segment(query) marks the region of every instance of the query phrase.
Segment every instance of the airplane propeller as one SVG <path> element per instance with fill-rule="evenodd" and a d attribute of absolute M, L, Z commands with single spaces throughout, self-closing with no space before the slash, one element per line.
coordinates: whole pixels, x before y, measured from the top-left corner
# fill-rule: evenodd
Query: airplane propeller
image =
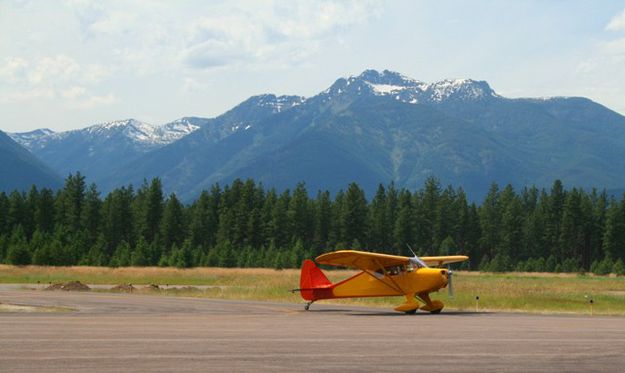
<path fill-rule="evenodd" d="M 453 272 L 448 264 L 447 269 L 448 282 L 447 286 L 448 292 L 448 297 L 453 298 L 454 298 L 453 281 Z M 424 262 L 418 257 L 409 244 L 405 244 L 409 249 L 413 255 L 413 257 L 409 259 L 411 263 L 413 263 L 415 266 L 428 267 L 425 262 Z"/>
<path fill-rule="evenodd" d="M 453 282 L 453 272 L 450 268 L 450 266 L 448 266 L 448 272 L 447 270 L 448 276 L 448 286 L 447 284 L 448 291 L 448 295 L 451 299 L 452 298 L 454 297 Z"/>

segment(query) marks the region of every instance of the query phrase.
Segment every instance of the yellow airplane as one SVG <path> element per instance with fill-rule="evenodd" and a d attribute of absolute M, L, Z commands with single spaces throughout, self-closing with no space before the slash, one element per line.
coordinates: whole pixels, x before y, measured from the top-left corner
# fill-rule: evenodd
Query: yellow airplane
<path fill-rule="evenodd" d="M 351 250 L 342 250 L 321 255 L 316 258 L 317 263 L 325 265 L 354 268 L 362 271 L 357 274 L 333 285 L 312 260 L 305 260 L 302 265 L 300 281 L 300 288 L 292 291 L 299 291 L 303 299 L 307 301 L 305 307 L 306 311 L 314 301 L 325 299 L 367 297 L 406 296 L 406 302 L 395 308 L 395 311 L 413 314 L 418 310 L 428 311 L 432 313 L 440 313 L 444 306 L 442 302 L 435 300 L 431 300 L 429 294 L 447 286 L 450 293 L 453 297 L 452 278 L 453 271 L 443 268 L 429 268 L 435 266 L 439 267 L 446 264 L 460 262 L 467 260 L 467 256 L 458 256 L 409 257 Z M 425 304 L 420 304 L 417 298 Z"/>

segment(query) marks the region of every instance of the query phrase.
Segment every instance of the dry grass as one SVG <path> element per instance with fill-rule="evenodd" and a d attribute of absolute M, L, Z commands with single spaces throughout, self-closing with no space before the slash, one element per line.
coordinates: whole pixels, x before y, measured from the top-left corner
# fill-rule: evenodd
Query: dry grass
<path fill-rule="evenodd" d="M 203 268 L 186 269 L 164 268 L 43 267 L 33 266 L 19 267 L 0 265 L 0 283 L 35 283 L 62 282 L 76 280 L 89 284 L 128 284 L 139 285 L 146 284 L 171 285 L 156 293 L 160 294 L 233 299 L 266 300 L 284 302 L 302 302 L 298 294 L 292 294 L 288 291 L 299 286 L 299 270 Z M 625 315 L 625 277 L 584 276 L 573 274 L 513 273 L 500 274 L 471 272 L 456 272 L 454 280 L 456 298 L 448 299 L 446 290 L 433 295 L 433 298 L 442 300 L 449 308 L 464 310 L 475 310 L 475 296 L 480 295 L 480 310 L 533 312 L 590 313 L 589 298 L 594 300 L 593 313 L 608 315 Z M 391 308 L 401 303 L 402 298 L 384 298 L 336 300 L 330 302 L 356 304 Z M 356 272 L 345 270 L 327 271 L 329 279 L 334 282 L 350 276 Z M 206 286 L 200 290 L 191 287 L 185 288 L 181 286 Z"/>

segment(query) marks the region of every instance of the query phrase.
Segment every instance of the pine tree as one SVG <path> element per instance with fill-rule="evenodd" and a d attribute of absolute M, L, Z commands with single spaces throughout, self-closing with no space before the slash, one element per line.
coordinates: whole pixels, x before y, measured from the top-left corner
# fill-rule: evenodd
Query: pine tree
<path fill-rule="evenodd" d="M 115 267 L 122 267 L 129 266 L 131 262 L 131 250 L 130 246 L 126 241 L 122 241 L 118 246 L 110 262 L 110 266 Z"/>
<path fill-rule="evenodd" d="M 267 239 L 273 240 L 278 247 L 284 247 L 289 243 L 288 226 L 288 218 L 287 213 L 290 200 L 290 192 L 287 190 L 280 195 L 273 207 L 271 219 L 271 226 L 272 236 Z"/>
<path fill-rule="evenodd" d="M 103 266 L 108 265 L 108 259 L 105 255 L 107 245 L 102 234 L 100 234 L 98 238 L 94 244 L 90 247 L 86 255 L 82 258 L 81 263 L 82 265 L 97 266 Z"/>
<path fill-rule="evenodd" d="M 145 206 L 142 214 L 143 222 L 142 220 L 143 235 L 148 242 L 154 241 L 155 237 L 158 233 L 160 228 L 161 220 L 163 216 L 164 208 L 164 200 L 162 188 L 162 184 L 159 178 L 153 178 L 148 189 L 146 196 Z"/>
<path fill-rule="evenodd" d="M 332 206 L 329 191 L 318 192 L 315 205 L 314 243 L 314 247 L 321 248 L 330 244 L 330 234 L 332 222 Z M 319 254 L 320 252 L 316 250 L 315 254 Z"/>
<path fill-rule="evenodd" d="M 605 230 L 602 249 L 604 257 L 611 259 L 616 259 L 622 247 L 625 247 L 625 221 L 622 207 L 614 199 L 608 208 L 606 215 Z"/>
<path fill-rule="evenodd" d="M 21 193 L 14 190 L 8 197 L 8 210 L 6 218 L 7 232 L 10 232 L 18 226 L 22 226 L 23 231 L 23 226 L 26 222 L 25 212 L 27 211 L 26 206 L 25 196 Z"/>
<path fill-rule="evenodd" d="M 219 218 L 218 206 L 219 200 L 218 193 L 221 193 L 214 188 L 211 194 L 205 191 L 202 192 L 192 207 L 190 229 L 191 240 L 194 246 L 200 246 L 205 249 L 207 249 L 215 244 L 217 230 Z"/>
<path fill-rule="evenodd" d="M 435 252 L 437 248 L 435 244 L 436 226 L 436 217 L 441 190 L 439 180 L 433 177 L 429 177 L 425 182 L 425 186 L 423 192 L 421 202 L 422 220 L 423 224 L 421 229 L 423 234 L 422 248 L 428 252 Z"/>
<path fill-rule="evenodd" d="M 462 252 L 466 252 L 470 259 L 470 265 L 471 269 L 477 269 L 480 262 L 484 254 L 482 250 L 480 250 L 480 238 L 482 234 L 482 231 L 480 223 L 480 219 L 477 206 L 473 202 L 469 208 L 467 228 L 466 245 L 466 249 Z"/>
<path fill-rule="evenodd" d="M 393 231 L 396 223 L 398 211 L 398 192 L 393 182 L 391 182 L 386 190 L 386 209 L 385 216 L 387 220 L 386 224 L 387 228 L 386 234 L 384 236 L 384 241 L 381 246 L 381 248 L 390 248 L 394 244 Z"/>
<path fill-rule="evenodd" d="M 312 240 L 310 228 L 313 224 L 308 194 L 304 183 L 298 183 L 289 202 L 287 213 L 288 224 L 290 235 L 289 240 L 300 240 L 308 243 Z"/>
<path fill-rule="evenodd" d="M 85 177 L 78 171 L 75 176 L 71 174 L 66 178 L 64 187 L 62 191 L 62 202 L 64 206 L 63 211 L 64 211 L 63 222 L 69 229 L 70 233 L 74 233 L 80 231 L 82 227 L 81 221 L 82 211 L 85 200 L 85 189 L 86 191 Z"/>
<path fill-rule="evenodd" d="M 441 243 L 438 252 L 441 255 L 452 255 L 457 254 L 457 246 L 455 242 L 451 236 L 447 236 Z"/>
<path fill-rule="evenodd" d="M 560 236 L 561 222 L 564 203 L 566 197 L 561 180 L 556 180 L 553 184 L 549 198 L 546 220 L 546 243 L 547 247 L 556 258 L 563 259 L 563 254 L 560 244 Z"/>
<path fill-rule="evenodd" d="M 9 202 L 8 198 L 4 192 L 0 190 L 0 237 L 10 232 L 9 231 L 9 223 L 8 219 L 9 207 Z"/>
<path fill-rule="evenodd" d="M 370 209 L 369 224 L 370 228 L 369 235 L 369 246 L 375 250 L 382 249 L 390 241 L 389 234 L 391 230 L 387 215 L 387 205 L 386 190 L 382 184 L 379 184 L 377 191 L 370 205 Z"/>
<path fill-rule="evenodd" d="M 278 198 L 275 189 L 271 188 L 266 194 L 263 204 L 261 212 L 261 217 L 263 233 L 263 245 L 268 245 L 270 241 L 275 239 L 275 230 L 273 218 L 274 209 Z"/>
<path fill-rule="evenodd" d="M 436 206 L 436 212 L 434 216 L 434 233 L 432 243 L 437 250 L 445 238 L 454 234 L 454 230 L 457 226 L 457 220 L 456 215 L 458 211 L 456 210 L 455 201 L 456 197 L 455 192 L 451 187 L 447 187 L 440 195 Z"/>
<path fill-rule="evenodd" d="M 625 265 L 622 259 L 620 257 L 614 264 L 612 272 L 613 273 L 619 276 L 621 276 L 625 275 Z"/>
<path fill-rule="evenodd" d="M 107 246 L 105 255 L 110 258 L 123 240 L 131 246 L 134 241 L 134 231 L 132 205 L 134 194 L 132 186 L 116 189 L 107 195 L 102 206 L 102 230 Z"/>
<path fill-rule="evenodd" d="M 456 198 L 453 204 L 453 209 L 456 213 L 455 225 L 452 227 L 453 237 L 456 244 L 460 252 L 467 252 L 468 248 L 467 248 L 470 237 L 471 224 L 470 219 L 470 211 L 465 192 L 461 187 L 456 193 Z"/>
<path fill-rule="evenodd" d="M 41 232 L 45 233 L 49 233 L 53 232 L 55 220 L 54 216 L 55 210 L 54 194 L 51 189 L 45 188 L 41 190 L 38 202 L 35 209 L 35 228 Z"/>
<path fill-rule="evenodd" d="M 399 196 L 398 207 L 399 210 L 395 224 L 394 231 L 394 242 L 395 252 L 399 254 L 403 253 L 406 247 L 413 244 L 414 230 L 414 217 L 411 194 L 406 190 L 402 190 Z"/>
<path fill-rule="evenodd" d="M 174 244 L 180 246 L 184 240 L 185 234 L 183 207 L 177 198 L 175 194 L 171 194 L 168 200 L 164 212 L 160 230 L 161 234 L 160 237 L 166 250 L 170 249 Z"/>
<path fill-rule="evenodd" d="M 344 202 L 340 213 L 341 227 L 342 231 L 341 232 L 342 241 L 348 243 L 358 240 L 364 242 L 366 238 L 367 228 L 367 218 L 368 210 L 364 192 L 356 183 L 351 183 L 345 195 Z"/>
<path fill-rule="evenodd" d="M 131 254 L 131 265 L 137 267 L 142 267 L 147 266 L 151 264 L 151 258 L 149 245 L 143 237 L 140 237 L 137 242 L 135 247 Z"/>
<path fill-rule="evenodd" d="M 26 238 L 30 239 L 37 227 L 35 221 L 36 209 L 40 199 L 40 193 L 35 185 L 32 185 L 30 190 L 26 197 L 24 205 L 25 210 L 22 215 L 24 219 L 22 223 L 24 230 Z"/>
<path fill-rule="evenodd" d="M 82 211 L 82 224 L 88 235 L 88 242 L 90 246 L 96 241 L 100 233 L 101 223 L 101 218 L 102 202 L 96 185 L 92 183 L 89 187 L 85 195 L 84 207 Z M 42 193 L 42 199 L 43 197 L 43 191 Z"/>
<path fill-rule="evenodd" d="M 34 250 L 32 258 L 32 263 L 36 265 L 49 265 L 53 264 L 55 260 L 53 256 L 50 243 L 46 242 L 42 245 L 40 245 L 36 248 Z"/>
<path fill-rule="evenodd" d="M 499 247 L 497 251 L 513 260 L 522 257 L 523 229 L 524 217 L 521 202 L 514 194 L 508 198 L 505 206 L 503 212 L 501 224 L 501 230 L 500 235 L 501 239 Z"/>
<path fill-rule="evenodd" d="M 591 232 L 589 242 L 589 246 L 584 259 L 584 266 L 587 270 L 593 260 L 602 256 L 603 238 L 605 233 L 606 215 L 608 204 L 608 198 L 605 190 L 597 195 L 597 190 L 593 188 L 590 198 L 592 202 L 592 220 L 589 228 Z"/>
<path fill-rule="evenodd" d="M 482 248 L 483 255 L 487 255 L 491 258 L 495 252 L 496 254 L 496 249 L 500 244 L 501 207 L 499 199 L 499 190 L 497 184 L 493 183 L 490 188 L 488 193 L 480 209 L 480 224 L 482 232 L 480 240 L 480 245 Z"/>
<path fill-rule="evenodd" d="M 217 252 L 217 266 L 222 267 L 234 267 L 236 264 L 236 258 L 231 244 L 228 240 L 218 244 L 215 249 Z"/>
<path fill-rule="evenodd" d="M 14 228 L 12 233 L 7 252 L 7 263 L 15 265 L 27 265 L 31 263 L 31 254 L 29 250 L 28 243 L 26 239 L 24 231 L 21 225 Z"/>

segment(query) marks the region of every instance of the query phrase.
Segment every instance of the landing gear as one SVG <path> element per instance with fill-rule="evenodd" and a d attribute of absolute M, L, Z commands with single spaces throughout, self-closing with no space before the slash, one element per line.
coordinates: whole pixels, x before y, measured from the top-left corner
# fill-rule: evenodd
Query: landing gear
<path fill-rule="evenodd" d="M 420 305 L 415 298 L 415 294 L 407 294 L 406 297 L 406 302 L 395 308 L 394 309 L 395 311 L 402 312 L 406 314 L 415 314 L 416 312 L 420 307 Z"/>
<path fill-rule="evenodd" d="M 315 301 L 310 301 L 309 303 L 308 301 L 304 307 L 305 310 L 308 311 L 310 307 L 310 305 Z"/>
<path fill-rule="evenodd" d="M 442 310 L 444 308 L 444 304 L 441 302 L 437 300 L 432 301 L 430 298 L 428 293 L 420 293 L 416 295 L 426 304 L 420 308 L 421 310 L 429 312 L 433 314 L 439 314 Z"/>

